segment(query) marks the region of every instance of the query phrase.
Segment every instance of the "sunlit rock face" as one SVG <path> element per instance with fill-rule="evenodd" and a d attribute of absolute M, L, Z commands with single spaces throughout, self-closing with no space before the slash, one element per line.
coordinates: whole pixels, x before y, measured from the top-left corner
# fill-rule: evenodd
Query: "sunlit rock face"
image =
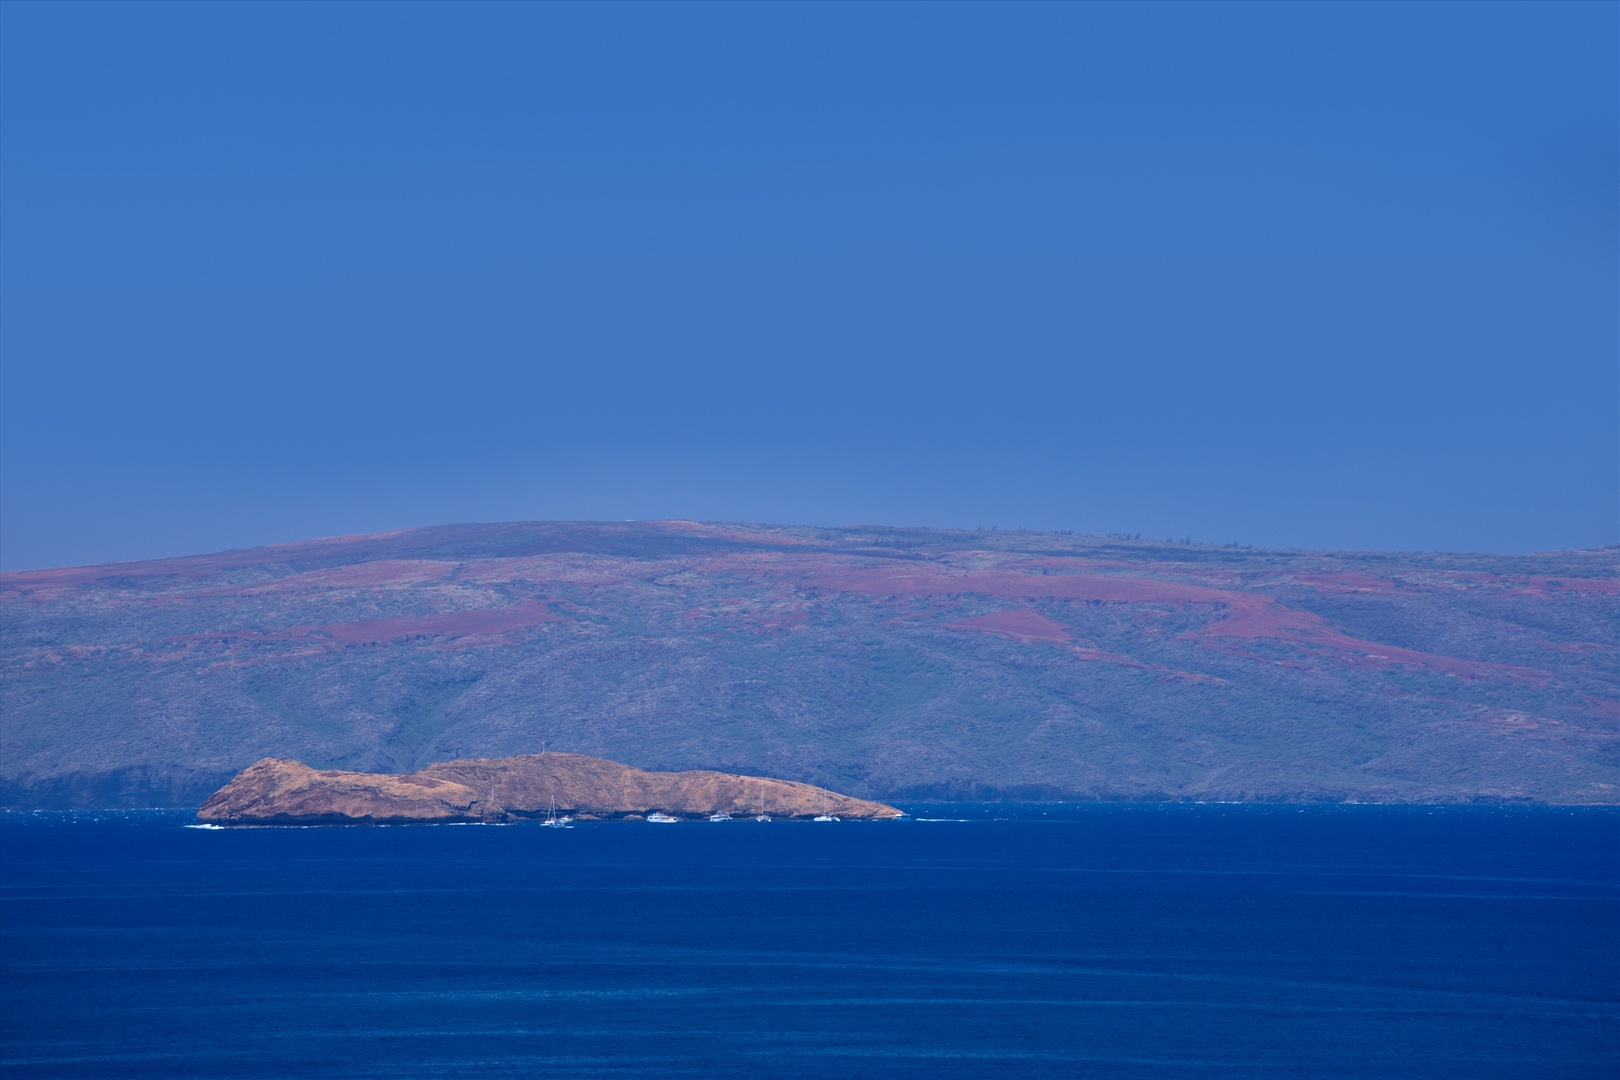
<path fill-rule="evenodd" d="M 545 817 L 555 812 L 596 819 L 643 817 L 655 811 L 677 817 L 701 818 L 722 812 L 740 815 L 765 813 L 780 819 L 810 818 L 827 813 L 843 819 L 891 819 L 904 815 L 891 806 L 834 793 L 803 783 L 709 771 L 653 772 L 590 756 L 551 753 L 440 763 L 411 774 L 393 775 L 312 769 L 296 761 L 266 758 L 250 766 L 207 800 L 197 815 L 201 821 L 218 824 L 387 824 L 525 820 Z"/>

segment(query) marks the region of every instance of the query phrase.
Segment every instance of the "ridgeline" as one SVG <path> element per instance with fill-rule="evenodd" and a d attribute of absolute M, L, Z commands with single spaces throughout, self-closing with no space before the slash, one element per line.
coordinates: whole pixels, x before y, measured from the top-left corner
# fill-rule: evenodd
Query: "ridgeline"
<path fill-rule="evenodd" d="M 700 769 L 786 778 L 874 799 L 1518 801 L 1613 804 L 1620 792 L 1620 548 L 1521 556 L 1266 551 L 1096 536 L 871 528 L 818 529 L 669 523 L 450 525 L 157 561 L 0 574 L 0 803 L 14 807 L 193 806 L 260 758 L 295 759 L 316 769 L 407 776 L 444 760 L 507 757 L 545 746 L 666 771 Z"/>

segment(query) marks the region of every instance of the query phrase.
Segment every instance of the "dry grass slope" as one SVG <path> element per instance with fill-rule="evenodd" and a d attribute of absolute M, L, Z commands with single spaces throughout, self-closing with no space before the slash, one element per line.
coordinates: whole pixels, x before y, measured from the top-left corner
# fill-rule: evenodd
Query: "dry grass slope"
<path fill-rule="evenodd" d="M 1620 801 L 1620 549 L 1514 556 L 1270 551 L 1055 534 L 850 528 L 833 530 L 667 522 L 467 525 L 327 540 L 190 558 L 0 575 L 0 802 L 13 807 L 195 805 L 248 764 L 267 756 L 366 774 L 409 774 L 451 759 L 505 758 L 551 747 L 650 768 L 778 776 L 883 800 L 935 798 Z"/>

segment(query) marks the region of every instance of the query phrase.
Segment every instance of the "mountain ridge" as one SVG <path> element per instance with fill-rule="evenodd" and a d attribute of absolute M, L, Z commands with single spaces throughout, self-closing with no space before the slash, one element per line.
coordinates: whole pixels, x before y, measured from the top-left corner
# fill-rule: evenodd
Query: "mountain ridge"
<path fill-rule="evenodd" d="M 542 743 L 660 770 L 699 768 L 790 777 L 871 797 L 1613 802 L 1620 798 L 1620 548 L 1529 555 L 1273 551 L 1068 534 L 874 527 L 827 529 L 689 522 L 535 523 L 437 526 L 168 559 L 0 573 L 0 802 L 13 806 L 193 805 L 255 759 L 287 756 L 324 768 L 404 774 L 445 758 L 507 756 Z"/>

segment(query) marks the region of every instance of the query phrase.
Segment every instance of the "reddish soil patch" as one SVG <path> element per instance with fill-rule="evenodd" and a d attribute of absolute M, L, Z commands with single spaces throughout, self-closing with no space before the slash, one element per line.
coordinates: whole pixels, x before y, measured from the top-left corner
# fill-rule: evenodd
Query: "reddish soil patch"
<path fill-rule="evenodd" d="M 1076 658 L 1083 661 L 1109 663 L 1121 666 L 1146 669 L 1150 666 L 1132 657 L 1099 649 L 1085 643 L 1078 643 L 1068 628 L 1040 613 L 1029 609 L 1013 609 L 959 620 L 944 624 L 945 628 L 962 631 L 991 633 L 1025 643 L 1040 642 L 1067 645 Z M 1197 679 L 1202 677 L 1193 674 L 1167 671 L 1167 675 Z"/>
<path fill-rule="evenodd" d="M 955 571 L 935 566 L 863 567 L 827 568 L 823 563 L 805 566 L 804 585 L 895 599 L 920 599 L 943 595 L 976 595 L 1035 600 L 1042 599 L 1185 605 L 1215 605 L 1226 613 L 1218 621 L 1184 636 L 1195 639 L 1275 639 L 1334 651 L 1345 662 L 1355 666 L 1388 667 L 1411 664 L 1463 677 L 1542 681 L 1550 677 L 1547 673 L 1520 667 L 1475 661 L 1389 646 L 1347 635 L 1317 615 L 1291 609 L 1265 595 L 1156 579 L 1118 575 L 1058 574 L 1023 574 L 1006 571 Z"/>
<path fill-rule="evenodd" d="M 588 588 L 621 586 L 634 579 L 623 574 L 619 562 L 603 557 L 583 557 L 569 553 L 473 560 L 461 565 L 457 582 L 478 583 L 494 582 L 503 584 L 521 581 L 553 585 L 565 584 Z"/>
<path fill-rule="evenodd" d="M 567 621 L 552 613 L 543 601 L 529 601 L 512 607 L 489 610 L 475 610 L 429 615 L 395 617 L 304 628 L 309 636 L 324 636 L 343 644 L 368 644 L 414 637 L 456 637 L 499 634 L 549 622 Z"/>
<path fill-rule="evenodd" d="M 1370 667 L 1419 666 L 1466 678 L 1485 678 L 1518 681 L 1544 681 L 1550 677 L 1549 673 L 1522 667 L 1471 660 L 1406 649 L 1354 637 L 1336 629 L 1320 616 L 1287 608 L 1266 597 L 1241 594 L 1227 617 L 1207 627 L 1183 636 L 1210 638 L 1260 638 L 1281 640 L 1334 651 L 1343 662 L 1353 666 Z"/>
<path fill-rule="evenodd" d="M 956 570 L 935 566 L 859 567 L 830 567 L 820 563 L 803 565 L 802 584 L 844 592 L 909 599 L 943 596 L 975 595 L 1028 600 L 1057 599 L 1181 604 L 1192 603 L 1226 603 L 1239 594 L 1204 586 L 1123 575 L 1079 574 L 1030 574 L 999 570 Z"/>
<path fill-rule="evenodd" d="M 1026 609 L 1014 609 L 963 619 L 945 624 L 947 628 L 956 630 L 989 632 L 1024 642 L 1043 642 L 1068 643 L 1072 638 L 1067 628 L 1038 612 Z"/>
<path fill-rule="evenodd" d="M 1098 558 L 1078 555 L 1074 556 L 1034 556 L 1026 557 L 1008 556 L 1003 563 L 1023 571 L 1049 571 L 1064 574 L 1083 573 L 1094 568 L 1140 569 L 1143 563 L 1117 559 Z"/>

